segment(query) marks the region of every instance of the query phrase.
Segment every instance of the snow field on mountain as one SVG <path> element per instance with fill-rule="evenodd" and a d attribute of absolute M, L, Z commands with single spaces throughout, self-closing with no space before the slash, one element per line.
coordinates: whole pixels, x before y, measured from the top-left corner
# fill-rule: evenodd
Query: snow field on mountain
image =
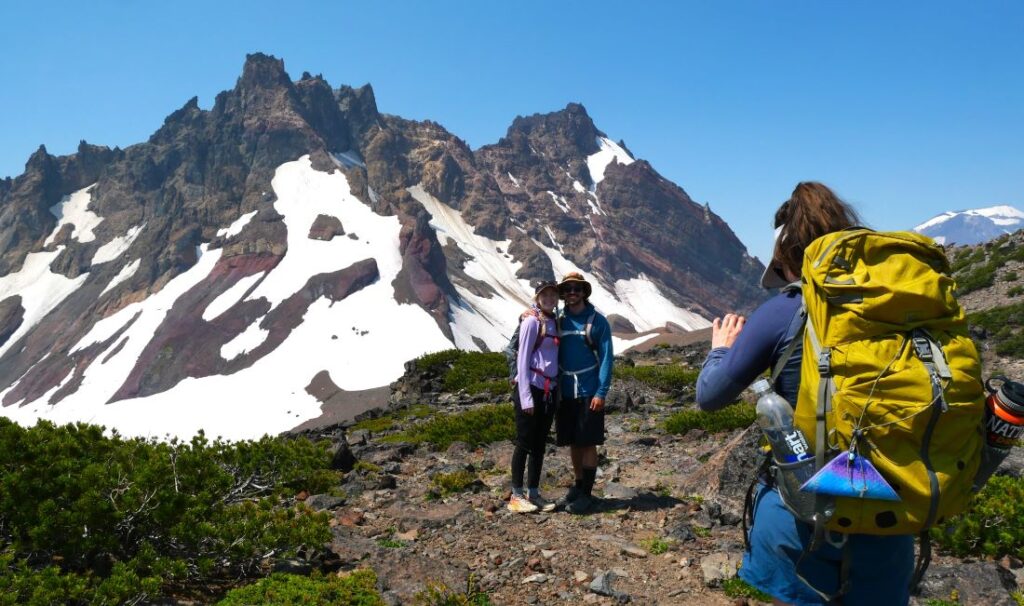
<path fill-rule="evenodd" d="M 921 231 L 942 224 L 955 217 L 961 215 L 986 217 L 996 225 L 1009 226 L 1024 224 L 1024 212 L 1008 205 L 1000 205 L 986 208 L 961 211 L 947 211 L 913 228 L 913 231 Z"/>
<path fill-rule="evenodd" d="M 216 232 L 218 237 L 222 237 L 231 238 L 239 234 L 244 228 L 259 211 L 254 211 L 244 214 L 233 222 L 229 227 L 220 229 Z"/>
<path fill-rule="evenodd" d="M 440 238 L 450 239 L 473 259 L 466 262 L 464 270 L 469 277 L 484 282 L 493 288 L 496 294 L 489 297 L 477 296 L 463 286 L 456 284 L 455 288 L 466 307 L 462 307 L 453 301 L 451 325 L 457 348 L 469 350 L 480 350 L 479 346 L 474 342 L 473 337 L 482 340 L 491 351 L 499 351 L 505 347 L 515 327 L 518 316 L 532 301 L 532 291 L 529 281 L 515 277 L 521 263 L 506 255 L 512 240 L 497 241 L 478 235 L 456 210 L 439 201 L 418 185 L 407 189 L 413 198 L 420 202 L 432 216 L 430 223 Z"/>
<path fill-rule="evenodd" d="M 595 190 L 598 183 L 603 180 L 607 166 L 613 161 L 626 165 L 632 164 L 634 160 L 621 146 L 605 137 L 597 137 L 597 143 L 601 150 L 587 157 L 586 161 L 593 183 L 591 191 Z"/>
<path fill-rule="evenodd" d="M 409 188 L 410 193 L 432 216 L 430 223 L 441 241 L 452 240 L 473 259 L 466 263 L 465 274 L 486 283 L 499 292 L 498 296 L 480 297 L 461 285 L 454 285 L 464 305 L 452 304 L 452 327 L 457 348 L 479 350 L 473 338 L 481 339 L 492 352 L 503 349 L 515 328 L 519 313 L 532 302 L 532 289 L 528 281 L 515 276 L 522 263 L 504 255 L 501 251 L 507 251 L 511 241 L 495 241 L 477 234 L 456 210 L 442 203 L 420 187 Z M 614 294 L 603 287 L 595 276 L 582 271 L 557 250 L 534 241 L 551 259 L 555 275 L 559 278 L 572 271 L 580 271 L 593 286 L 592 302 L 602 313 L 620 315 L 630 320 L 638 330 L 645 331 L 663 327 L 669 321 L 689 329 L 703 328 L 711 324 L 700 316 L 677 307 L 663 295 L 656 285 L 644 276 L 616 282 Z M 614 345 L 617 352 L 651 339 L 651 335 L 628 341 L 614 337 Z"/>
<path fill-rule="evenodd" d="M 594 275 L 579 269 L 558 251 L 546 246 L 535 240 L 536 244 L 549 256 L 555 276 L 560 277 L 571 271 L 580 272 L 592 286 L 593 291 L 590 300 L 600 312 L 606 315 L 617 314 L 629 320 L 639 332 L 643 332 L 660 328 L 670 321 L 684 328 L 692 330 L 710 326 L 710 322 L 697 314 L 681 309 L 665 297 L 654 283 L 642 274 L 638 277 L 625 280 L 617 280 L 614 285 L 614 292 L 607 289 Z"/>
<path fill-rule="evenodd" d="M 103 363 L 106 352 L 101 352 L 86 370 L 82 386 L 54 408 L 42 398 L 23 407 L 8 407 L 0 412 L 26 425 L 41 417 L 60 423 L 83 421 L 111 426 L 128 435 L 189 437 L 201 429 L 209 435 L 239 440 L 282 431 L 321 414 L 320 403 L 304 390 L 314 375 L 324 369 L 341 389 L 358 390 L 387 384 L 402 375 L 405 360 L 452 346 L 429 315 L 416 305 L 397 304 L 391 284 L 401 267 L 398 218 L 379 216 L 350 193 L 344 174 L 315 172 L 307 156 L 279 167 L 273 180 L 277 209 L 288 228 L 289 250 L 273 272 L 269 273 L 250 298 L 265 296 L 275 305 L 303 287 L 311 275 L 345 268 L 368 257 L 375 257 L 382 278 L 336 304 L 322 297 L 312 304 L 300 324 L 279 347 L 249 367 L 231 375 L 185 379 L 166 392 L 105 404 L 122 385 L 173 303 L 207 276 L 220 258 L 222 250 L 204 250 L 196 265 L 169 282 L 162 290 L 98 322 L 73 350 L 106 340 L 140 314 L 117 342 L 128 339 L 121 351 Z M 336 238 L 329 243 L 307 239 L 309 227 L 318 214 L 338 215 L 359 239 Z M 222 348 L 221 354 L 230 358 L 259 345 L 266 336 L 258 325 L 262 317 Z"/>
<path fill-rule="evenodd" d="M 261 345 L 269 335 L 268 331 L 259 326 L 265 317 L 261 317 L 255 320 L 244 330 L 233 339 L 221 347 L 220 354 L 223 359 L 230 361 L 243 354 L 252 351 Z"/>
<path fill-rule="evenodd" d="M 60 245 L 55 251 L 32 253 L 27 255 L 21 269 L 17 272 L 0 277 L 0 301 L 19 294 L 24 311 L 23 322 L 0 348 L 1 357 L 5 352 L 67 297 L 80 287 L 89 276 L 87 272 L 73 279 L 50 271 L 50 265 L 60 254 L 64 247 Z"/>
<path fill-rule="evenodd" d="M 96 239 L 93 231 L 104 219 L 91 211 L 87 210 L 91 197 L 90 190 L 96 185 L 94 184 L 63 197 L 62 201 L 48 210 L 58 219 L 58 223 L 45 241 L 43 246 L 49 246 L 54 240 L 63 227 L 68 224 L 73 225 L 73 230 L 70 237 L 86 244 Z"/>
<path fill-rule="evenodd" d="M 141 232 L 145 225 L 131 227 L 128 232 L 123 236 L 119 236 L 114 238 L 109 242 L 101 246 L 96 252 L 91 262 L 92 265 L 98 265 L 114 260 L 127 251 L 137 238 Z"/>
<path fill-rule="evenodd" d="M 101 293 L 101 296 L 110 291 L 123 282 L 131 278 L 138 270 L 141 264 L 141 259 L 136 259 L 136 260 L 123 267 L 115 277 L 111 279 L 111 280 Z"/>
<path fill-rule="evenodd" d="M 207 321 L 211 321 L 218 317 L 241 300 L 248 290 L 264 276 L 265 272 L 258 272 L 258 273 L 243 277 L 220 295 L 206 307 L 202 315 L 203 319 Z"/>

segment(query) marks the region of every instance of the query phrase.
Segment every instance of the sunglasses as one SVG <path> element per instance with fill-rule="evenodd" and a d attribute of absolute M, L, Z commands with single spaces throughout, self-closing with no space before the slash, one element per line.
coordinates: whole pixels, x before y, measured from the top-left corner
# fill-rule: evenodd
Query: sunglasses
<path fill-rule="evenodd" d="M 579 293 L 585 293 L 585 288 L 581 286 L 566 286 L 562 288 L 562 292 L 566 294 Z"/>

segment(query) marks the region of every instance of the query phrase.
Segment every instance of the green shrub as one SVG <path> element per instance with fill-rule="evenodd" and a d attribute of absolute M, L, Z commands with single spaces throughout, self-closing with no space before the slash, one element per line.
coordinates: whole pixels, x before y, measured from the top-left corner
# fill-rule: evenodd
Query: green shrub
<path fill-rule="evenodd" d="M 499 441 L 513 439 L 515 435 L 515 417 L 513 408 L 509 403 L 483 406 L 454 414 L 435 413 L 435 416 L 400 433 L 387 436 L 384 441 L 410 442 L 414 444 L 427 443 L 439 450 L 445 450 L 454 442 L 463 442 L 472 447 Z"/>
<path fill-rule="evenodd" d="M 433 476 L 431 482 L 439 496 L 446 496 L 463 492 L 467 490 L 475 484 L 478 479 L 475 474 L 465 470 L 460 470 L 450 473 L 439 473 Z"/>
<path fill-rule="evenodd" d="M 1017 271 L 1010 271 L 1003 274 L 1002 280 L 1008 282 L 1013 282 L 1018 281 L 1019 277 Z"/>
<path fill-rule="evenodd" d="M 668 552 L 670 549 L 672 544 L 670 540 L 656 537 L 642 541 L 642 545 L 647 551 L 653 555 L 661 555 Z"/>
<path fill-rule="evenodd" d="M 1008 289 L 1007 294 L 1010 297 L 1016 297 L 1021 295 L 1024 291 L 1024 286 L 1017 285 Z"/>
<path fill-rule="evenodd" d="M 44 421 L 29 429 L 0 418 L 0 554 L 0 588 L 5 600 L 48 602 L 127 602 L 159 597 L 168 588 L 197 585 L 216 578 L 240 578 L 258 573 L 266 553 L 290 557 L 303 546 L 320 545 L 330 539 L 327 514 L 312 514 L 291 499 L 297 491 L 321 492 L 336 484 L 340 475 L 329 469 L 330 459 L 326 443 L 267 437 L 259 441 L 230 444 L 208 440 L 201 434 L 186 443 L 104 436 L 102 427 L 80 424 L 59 427 Z"/>
<path fill-rule="evenodd" d="M 676 365 L 628 366 L 623 365 L 615 365 L 613 372 L 614 377 L 621 380 L 632 379 L 643 383 L 661 391 L 672 393 L 681 391 L 686 388 L 695 385 L 699 372 Z"/>
<path fill-rule="evenodd" d="M 511 386 L 508 380 L 508 367 L 503 353 L 497 352 L 480 353 L 451 349 L 422 356 L 415 361 L 417 368 L 441 376 L 444 389 L 449 392 L 464 390 L 470 394 L 488 393 L 494 395 L 502 395 L 511 393 Z"/>
<path fill-rule="evenodd" d="M 996 241 L 980 246 L 970 253 L 957 253 L 951 268 L 957 284 L 957 294 L 962 295 L 983 288 L 989 287 L 994 283 L 996 272 L 1010 261 L 1024 261 L 1024 247 L 1018 247 L 1007 237 L 1002 237 Z M 1017 280 L 1015 277 L 1008 280 Z"/>
<path fill-rule="evenodd" d="M 471 574 L 467 580 L 466 588 L 462 591 L 452 589 L 442 582 L 429 582 L 424 590 L 417 593 L 414 597 L 414 605 L 419 606 L 493 606 L 488 594 L 479 589 L 475 577 Z"/>
<path fill-rule="evenodd" d="M 1002 356 L 1024 358 L 1024 306 L 1024 302 L 995 308 L 980 312 L 969 314 L 967 318 L 969 324 L 985 328 L 989 335 L 996 352 Z"/>
<path fill-rule="evenodd" d="M 508 380 L 508 366 L 503 353 L 487 353 L 463 352 L 462 356 L 458 358 L 444 376 L 444 387 L 446 391 L 455 392 L 464 389 L 470 394 L 489 393 L 496 395 L 511 393 L 511 386 Z"/>
<path fill-rule="evenodd" d="M 1024 555 L 1024 480 L 1001 476 L 993 476 L 982 491 L 976 496 L 967 511 L 948 522 L 941 528 L 933 529 L 932 534 L 936 541 L 955 555 L 963 557 L 968 555 L 1001 557 L 1008 554 L 1017 557 Z"/>
<path fill-rule="evenodd" d="M 691 429 L 700 429 L 712 432 L 719 432 L 748 427 L 756 420 L 756 411 L 754 405 L 738 403 L 717 411 L 709 412 L 698 410 L 686 410 L 675 413 L 665 420 L 664 425 L 667 432 L 675 434 L 681 434 Z"/>
<path fill-rule="evenodd" d="M 358 570 L 343 576 L 324 576 L 316 573 L 309 577 L 289 574 L 274 574 L 253 584 L 230 591 L 217 606 L 249 606 L 257 604 L 279 606 L 329 606 L 340 604 L 355 606 L 383 606 L 385 603 L 376 587 L 377 581 L 375 573 L 371 570 Z"/>
<path fill-rule="evenodd" d="M 725 595 L 731 598 L 745 598 L 754 599 L 763 602 L 772 602 L 774 598 L 750 585 L 737 576 L 723 581 L 722 586 Z"/>

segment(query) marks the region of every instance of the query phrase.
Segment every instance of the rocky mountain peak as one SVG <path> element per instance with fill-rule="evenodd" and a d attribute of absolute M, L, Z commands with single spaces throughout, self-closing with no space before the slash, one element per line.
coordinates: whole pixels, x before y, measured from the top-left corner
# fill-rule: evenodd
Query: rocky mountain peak
<path fill-rule="evenodd" d="M 525 117 L 517 116 L 508 130 L 506 137 L 499 141 L 498 145 L 512 145 L 518 147 L 532 146 L 533 150 L 551 158 L 559 160 L 590 155 L 598 151 L 597 138 L 604 135 L 597 128 L 583 105 L 578 103 L 569 103 L 564 109 L 546 114 L 535 114 Z"/>
<path fill-rule="evenodd" d="M 236 90 L 242 91 L 257 88 L 271 89 L 281 87 L 290 88 L 292 83 L 284 67 L 284 61 L 275 57 L 261 53 L 247 54 L 242 73 L 236 84 Z"/>

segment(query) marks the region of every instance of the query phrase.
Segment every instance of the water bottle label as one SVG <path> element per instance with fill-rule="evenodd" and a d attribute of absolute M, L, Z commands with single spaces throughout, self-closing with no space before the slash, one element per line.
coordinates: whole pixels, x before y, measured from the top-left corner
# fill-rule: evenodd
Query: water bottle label
<path fill-rule="evenodd" d="M 1009 448 L 1015 445 L 1024 433 L 1024 425 L 1018 425 L 1007 422 L 989 411 L 986 424 L 987 434 L 987 440 L 989 444 L 996 447 Z"/>
<path fill-rule="evenodd" d="M 809 456 L 810 456 L 808 444 L 802 433 L 798 429 L 784 435 L 784 438 L 795 458 L 792 460 L 800 460 Z"/>

